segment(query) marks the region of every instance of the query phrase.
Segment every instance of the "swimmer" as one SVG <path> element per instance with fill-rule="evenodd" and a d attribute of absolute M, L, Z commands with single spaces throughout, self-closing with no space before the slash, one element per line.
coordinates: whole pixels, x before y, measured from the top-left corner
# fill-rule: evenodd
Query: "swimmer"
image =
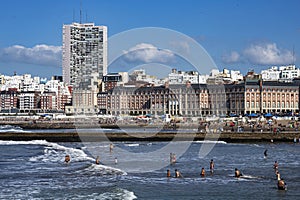
<path fill-rule="evenodd" d="M 276 172 L 276 177 L 279 182 L 281 180 L 279 171 Z"/>
<path fill-rule="evenodd" d="M 278 190 L 286 190 L 286 184 L 282 178 L 281 180 L 279 180 L 277 184 L 278 188 Z"/>
<path fill-rule="evenodd" d="M 96 164 L 100 164 L 100 157 L 98 155 L 95 162 Z"/>
<path fill-rule="evenodd" d="M 174 164 L 176 161 L 176 155 L 174 153 L 170 153 L 170 164 Z"/>
<path fill-rule="evenodd" d="M 213 173 L 214 169 L 214 164 L 213 159 L 211 159 L 210 164 L 210 172 Z"/>
<path fill-rule="evenodd" d="M 112 152 L 114 147 L 112 143 L 110 145 L 110 152 Z"/>
<path fill-rule="evenodd" d="M 273 166 L 273 167 L 275 171 L 275 174 L 278 170 L 278 162 L 276 160 Z"/>
<path fill-rule="evenodd" d="M 167 177 L 170 178 L 171 177 L 171 173 L 169 169 L 167 171 Z"/>
<path fill-rule="evenodd" d="M 115 164 L 119 163 L 118 162 L 117 157 L 115 157 Z"/>
<path fill-rule="evenodd" d="M 65 162 L 68 163 L 70 162 L 70 155 L 67 154 L 65 157 Z"/>
<path fill-rule="evenodd" d="M 182 176 L 180 172 L 176 169 L 175 170 L 175 178 L 182 178 Z"/>
<path fill-rule="evenodd" d="M 239 178 L 240 177 L 242 176 L 241 172 L 236 168 L 235 169 L 235 177 Z"/>
<path fill-rule="evenodd" d="M 205 175 L 205 169 L 203 167 L 201 170 L 201 174 L 200 174 L 203 178 Z"/>
<path fill-rule="evenodd" d="M 267 158 L 267 150 L 268 152 L 267 148 L 264 152 L 264 158 Z"/>

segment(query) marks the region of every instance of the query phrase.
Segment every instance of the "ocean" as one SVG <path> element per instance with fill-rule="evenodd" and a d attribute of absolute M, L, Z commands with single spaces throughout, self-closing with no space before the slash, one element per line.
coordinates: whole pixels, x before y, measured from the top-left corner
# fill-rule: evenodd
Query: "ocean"
<path fill-rule="evenodd" d="M 0 199 L 105 199 L 109 200 L 120 199 L 224 199 L 300 199 L 300 143 L 228 143 L 220 141 L 215 143 L 206 141 L 190 142 L 187 149 L 181 155 L 177 154 L 177 160 L 175 164 L 169 165 L 169 152 L 162 151 L 170 142 L 113 142 L 114 148 L 110 151 L 110 142 L 97 142 L 55 143 L 42 140 L 32 141 L 0 141 Z M 277 190 L 275 173 L 273 167 L 275 160 L 279 162 L 279 172 L 286 182 L 288 190 L 284 191 Z M 168 168 L 174 177 L 174 170 L 178 169 L 184 178 L 166 178 L 166 172 Z M 204 157 L 199 154 L 202 147 L 208 143 L 213 144 L 211 150 Z M 234 178 L 234 168 L 239 168 L 245 178 Z M 209 163 L 212 158 L 215 164 L 214 174 L 209 173 Z M 172 142 L 179 149 L 188 142 Z M 71 158 L 71 162 L 66 164 L 63 157 L 68 154 Z M 203 166 L 206 171 L 206 177 L 200 177 L 200 171 Z M 100 156 L 101 165 L 95 164 L 96 155 Z M 264 158 L 264 150 L 268 148 L 268 157 Z M 158 155 L 152 152 L 160 152 Z M 148 166 L 153 167 L 153 171 Z"/>

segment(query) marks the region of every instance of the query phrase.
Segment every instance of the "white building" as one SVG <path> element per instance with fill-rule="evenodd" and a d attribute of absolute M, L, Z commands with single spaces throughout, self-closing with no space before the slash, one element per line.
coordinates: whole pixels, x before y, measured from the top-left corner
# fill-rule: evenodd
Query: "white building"
<path fill-rule="evenodd" d="M 63 25 L 63 64 L 62 62 L 63 70 L 63 79 L 65 83 L 78 87 L 82 89 L 88 89 L 97 90 L 98 82 L 102 80 L 102 76 L 107 73 L 107 26 L 95 26 L 94 23 L 86 23 L 82 24 L 78 23 L 73 23 L 72 25 Z"/>
<path fill-rule="evenodd" d="M 19 95 L 20 110 L 27 111 L 33 110 L 37 108 L 36 104 L 37 104 L 38 99 L 36 98 L 38 97 L 36 93 L 32 92 L 24 92 Z"/>
<path fill-rule="evenodd" d="M 299 78 L 300 76 L 300 69 L 296 68 L 296 66 L 294 65 L 289 65 L 285 66 L 280 66 L 279 68 L 276 66 L 274 66 L 266 70 L 261 70 L 262 78 L 264 81 L 275 81 L 279 80 L 284 81 L 291 81 L 295 78 Z"/>
<path fill-rule="evenodd" d="M 199 73 L 195 71 L 186 71 L 188 72 L 181 71 L 177 71 L 177 69 L 172 69 L 171 73 L 168 76 L 169 85 L 170 84 L 185 84 L 186 82 L 190 82 L 192 84 L 198 84 L 199 82 L 200 76 L 199 78 Z"/>
<path fill-rule="evenodd" d="M 292 80 L 292 79 L 300 77 L 300 70 L 298 67 L 297 69 L 295 65 L 290 65 L 286 66 L 283 66 L 279 67 L 280 73 L 281 71 L 280 78 L 281 79 L 288 79 Z"/>
<path fill-rule="evenodd" d="M 265 70 L 263 70 L 261 71 L 262 79 L 265 81 L 275 81 L 279 80 L 280 76 L 280 70 L 279 72 L 278 67 L 274 66 L 269 69 Z"/>

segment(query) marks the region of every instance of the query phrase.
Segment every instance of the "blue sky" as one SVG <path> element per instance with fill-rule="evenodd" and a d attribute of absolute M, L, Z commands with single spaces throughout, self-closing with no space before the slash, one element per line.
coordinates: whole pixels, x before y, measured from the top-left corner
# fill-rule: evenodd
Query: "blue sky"
<path fill-rule="evenodd" d="M 82 0 L 83 22 L 93 22 L 97 25 L 107 25 L 109 36 L 134 28 L 149 27 L 159 27 L 171 29 L 185 34 L 194 39 L 205 48 L 220 69 L 227 68 L 240 70 L 244 73 L 251 69 L 258 71 L 273 65 L 289 64 L 293 62 L 293 46 L 295 51 L 295 63 L 299 68 L 300 42 L 300 0 L 246 0 L 242 1 L 232 0 L 214 0 L 208 1 L 192 0 Z M 15 70 L 18 74 L 29 73 L 46 77 L 62 74 L 61 65 L 62 25 L 72 23 L 74 15 L 75 21 L 79 21 L 80 0 L 2 0 L 0 10 L 0 22 L 1 26 L 0 37 L 0 73 L 11 75 Z"/>

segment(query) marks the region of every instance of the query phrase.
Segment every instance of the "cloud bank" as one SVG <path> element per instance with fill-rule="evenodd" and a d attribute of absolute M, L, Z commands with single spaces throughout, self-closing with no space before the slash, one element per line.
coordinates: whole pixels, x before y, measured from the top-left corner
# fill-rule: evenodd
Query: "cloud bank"
<path fill-rule="evenodd" d="M 268 43 L 266 44 L 262 44 L 252 45 L 244 50 L 244 56 L 247 58 L 249 62 L 254 64 L 269 65 L 278 65 L 291 64 L 293 61 L 293 53 L 287 50 L 279 49 L 276 44 L 277 43 Z"/>
<path fill-rule="evenodd" d="M 133 62 L 142 61 L 140 62 L 149 63 L 153 62 L 166 63 L 171 62 L 174 60 L 175 56 L 170 50 L 164 49 L 160 49 L 155 46 L 151 44 L 143 43 L 141 43 L 131 48 L 127 51 L 123 51 L 125 59 L 126 59 Z"/>
<path fill-rule="evenodd" d="M 258 44 L 252 44 L 250 45 L 239 53 L 233 50 L 230 54 L 226 54 L 221 57 L 223 63 L 228 64 L 239 63 L 247 61 L 251 64 L 258 65 L 280 65 L 291 64 L 293 61 L 293 54 L 291 51 L 279 48 L 276 43 L 262 43 Z"/>
<path fill-rule="evenodd" d="M 20 45 L 16 45 L 0 49 L 0 62 L 8 62 L 25 63 L 27 64 L 52 66 L 56 67 L 61 66 L 62 49 L 61 46 L 56 46 L 41 44 L 35 46 L 31 48 L 28 48 Z"/>

